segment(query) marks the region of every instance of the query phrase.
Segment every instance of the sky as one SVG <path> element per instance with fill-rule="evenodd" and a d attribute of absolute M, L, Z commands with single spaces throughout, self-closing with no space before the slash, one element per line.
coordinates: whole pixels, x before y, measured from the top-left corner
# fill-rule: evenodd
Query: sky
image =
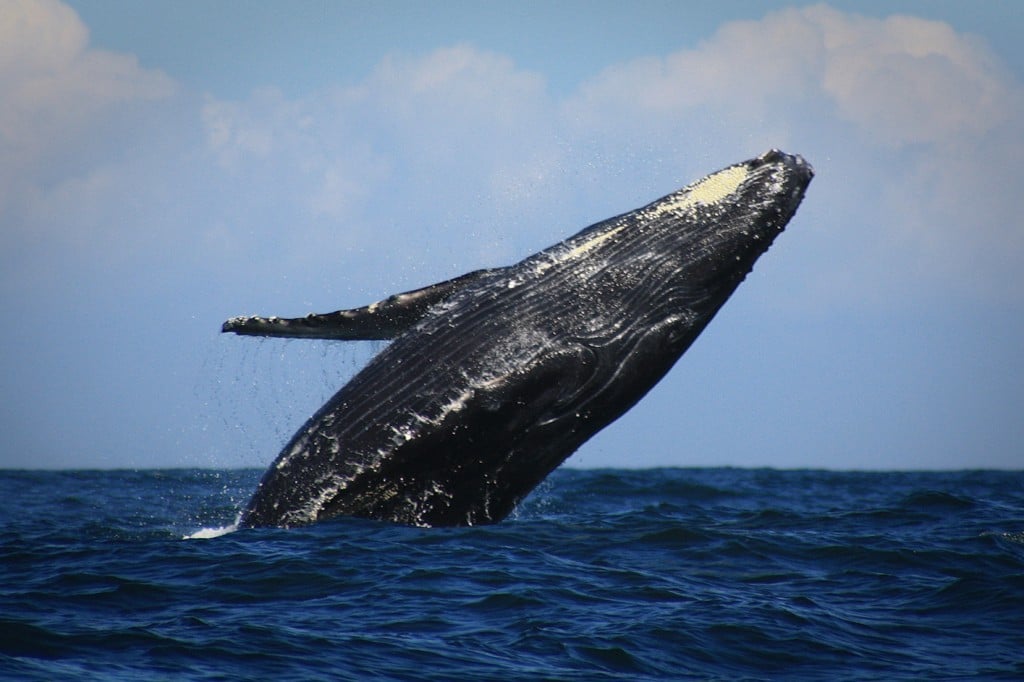
<path fill-rule="evenodd" d="M 885 470 L 991 468 L 1024 469 L 1024 229 L 1018 204 L 1024 189 L 1024 6 L 1015 2 L 547 2 L 107 1 L 7 0 L 0 4 L 0 377 L 0 468 L 264 467 L 305 419 L 380 349 L 382 344 L 246 338 L 218 333 L 223 319 L 240 314 L 295 316 L 352 307 L 483 267 L 510 264 L 609 216 L 631 210 L 723 167 L 776 147 L 805 156 L 817 172 L 798 214 L 700 338 L 654 390 L 567 460 L 576 467 L 722 466 Z"/>

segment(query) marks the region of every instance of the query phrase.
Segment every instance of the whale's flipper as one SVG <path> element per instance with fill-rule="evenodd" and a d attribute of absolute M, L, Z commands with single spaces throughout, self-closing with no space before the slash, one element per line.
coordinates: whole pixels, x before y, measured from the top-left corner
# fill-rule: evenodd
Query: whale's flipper
<path fill-rule="evenodd" d="M 253 317 L 244 316 L 229 318 L 222 326 L 222 332 L 233 332 L 240 335 L 346 340 L 391 340 L 417 323 L 431 307 L 449 297 L 467 285 L 492 272 L 488 269 L 481 269 L 419 289 L 393 295 L 383 300 L 363 307 L 324 314 L 310 314 L 301 318 Z"/>

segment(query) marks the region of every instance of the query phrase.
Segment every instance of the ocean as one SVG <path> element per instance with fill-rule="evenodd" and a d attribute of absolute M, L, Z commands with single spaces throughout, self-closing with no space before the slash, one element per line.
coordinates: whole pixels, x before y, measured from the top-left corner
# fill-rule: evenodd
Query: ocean
<path fill-rule="evenodd" d="M 507 521 L 488 527 L 423 529 L 352 519 L 336 519 L 303 529 L 216 532 L 231 523 L 263 473 L 257 470 L 1 471 L 0 481 L 0 678 L 15 680 L 765 680 L 1024 679 L 1024 472 L 872 473 L 723 469 L 582 470 L 558 469 Z"/>

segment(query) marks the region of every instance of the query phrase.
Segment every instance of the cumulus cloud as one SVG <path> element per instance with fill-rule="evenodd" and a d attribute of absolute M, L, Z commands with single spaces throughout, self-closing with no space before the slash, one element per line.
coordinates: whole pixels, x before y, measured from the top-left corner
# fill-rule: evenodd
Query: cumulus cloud
<path fill-rule="evenodd" d="M 858 298 L 872 300 L 873 285 L 891 289 L 902 275 L 901 290 L 935 287 L 978 295 L 1016 296 L 1018 272 L 1024 264 L 1024 232 L 1016 227 L 1013 181 L 1024 156 L 1024 90 L 979 39 L 958 33 L 944 23 L 906 16 L 870 19 L 820 5 L 774 12 L 759 20 L 728 23 L 697 48 L 612 66 L 579 88 L 563 107 L 578 133 L 686 138 L 723 151 L 745 146 L 748 152 L 769 145 L 790 147 L 807 155 L 819 171 L 805 211 L 823 223 L 817 238 L 821 250 L 835 249 L 827 271 L 816 274 L 833 289 L 850 288 Z"/>
<path fill-rule="evenodd" d="M 938 22 L 911 17 L 867 18 L 821 5 L 773 12 L 759 20 L 730 22 L 693 49 L 611 65 L 560 100 L 549 94 L 543 75 L 520 68 L 507 57 L 466 45 L 385 57 L 360 83 L 290 97 L 270 86 L 239 100 L 179 96 L 167 75 L 141 68 L 133 57 L 89 48 L 87 30 L 72 11 L 52 0 L 17 0 L 0 15 L 0 176 L 0 213 L 27 234 L 41 225 L 60 225 L 63 210 L 68 231 L 82 235 L 124 220 L 110 211 L 129 182 L 140 214 L 152 213 L 148 230 L 172 230 L 167 205 L 197 207 L 177 221 L 196 234 L 176 237 L 211 260 L 236 258 L 282 269 L 332 268 L 353 260 L 368 272 L 399 262 L 399 270 L 424 270 L 394 284 L 410 285 L 472 267 L 505 263 L 564 236 L 586 223 L 652 198 L 715 168 L 775 146 L 804 153 L 820 171 L 801 216 L 815 227 L 792 246 L 791 292 L 815 289 L 826 299 L 849 288 L 857 298 L 907 285 L 1005 297 L 1024 262 L 1024 239 L 1015 219 L 1013 170 L 1024 160 L 1024 91 L 981 41 Z M 140 103 L 172 100 L 180 107 L 167 159 L 134 163 L 117 160 L 124 149 L 153 148 L 154 139 L 128 141 L 111 133 L 110 124 Z M 178 197 L 151 196 L 157 186 L 174 188 Z M 198 123 L 195 140 L 183 130 Z"/>
<path fill-rule="evenodd" d="M 870 133 L 872 138 L 896 146 L 937 143 L 964 136 L 985 135 L 1007 120 L 1019 105 L 1014 99 L 1013 86 L 984 45 L 966 36 L 959 35 L 946 24 L 905 16 L 894 16 L 882 21 L 848 16 L 820 5 L 790 16 L 778 15 L 777 21 L 800 21 L 816 27 L 825 47 L 821 85 L 835 103 L 839 114 Z"/>
<path fill-rule="evenodd" d="M 36 168 L 64 145 L 75 143 L 93 125 L 116 108 L 137 100 L 152 100 L 167 97 L 174 92 L 174 82 L 162 73 L 141 68 L 133 56 L 93 49 L 88 46 L 88 31 L 74 11 L 55 0 L 9 0 L 0 13 L 0 89 L 5 93 L 0 102 L 0 139 L 6 169 L 14 162 L 21 164 L 20 169 Z"/>
<path fill-rule="evenodd" d="M 770 286 L 745 288 L 744 296 L 788 298 L 800 312 L 818 301 L 840 311 L 884 301 L 900 310 L 937 305 L 926 297 L 976 296 L 994 302 L 1020 301 L 1024 240 L 1015 204 L 1024 152 L 1024 89 L 982 42 L 940 23 L 912 17 L 867 18 L 821 6 L 772 12 L 759 20 L 728 23 L 692 49 L 610 65 L 561 98 L 550 93 L 543 75 L 522 68 L 506 56 L 468 45 L 386 57 L 358 83 L 291 95 L 269 86 L 236 100 L 190 91 L 159 71 L 142 67 L 133 56 L 96 49 L 77 14 L 54 0 L 0 1 L 0 301 L 4 317 L 45 334 L 8 335 L 7 373 L 22 377 L 0 406 L 20 428 L 11 450 L 31 453 L 41 432 L 54 433 L 53 452 L 77 452 L 83 444 L 114 453 L 126 442 L 120 428 L 94 439 L 100 409 L 119 411 L 147 448 L 170 421 L 167 405 L 189 392 L 179 384 L 222 316 L 248 312 L 290 314 L 327 310 L 485 266 L 509 263 L 602 218 L 651 200 L 707 172 L 775 146 L 806 155 L 819 172 L 795 224 L 754 275 L 774 267 Z M 145 408 L 136 391 L 148 383 L 162 393 Z M 940 312 L 966 310 L 962 301 L 943 302 Z"/>
<path fill-rule="evenodd" d="M 383 267 L 386 263 L 419 261 L 436 276 L 450 273 L 453 249 L 494 264 L 518 255 L 516 249 L 472 239 L 508 223 L 523 222 L 522 212 L 536 211 L 538 195 L 550 196 L 545 183 L 558 164 L 554 109 L 540 76 L 517 68 L 509 58 L 467 46 L 453 46 L 418 56 L 395 54 L 384 59 L 361 83 L 350 87 L 335 87 L 290 100 L 275 88 L 256 91 L 245 101 L 206 100 L 202 117 L 208 146 L 226 172 L 233 175 L 258 204 L 269 192 L 292 207 L 294 219 L 287 227 L 292 236 L 277 255 L 297 267 L 309 267 L 311 262 L 353 257 L 354 252 L 366 254 L 357 260 Z"/>
<path fill-rule="evenodd" d="M 606 125 L 615 125 L 627 108 L 648 118 L 668 118 L 702 107 L 736 112 L 748 119 L 760 119 L 780 109 L 791 119 L 791 104 L 809 96 L 826 98 L 838 116 L 865 131 L 871 140 L 897 146 L 942 141 L 952 136 L 985 134 L 1010 118 L 1020 106 L 1018 88 L 988 49 L 979 40 L 958 34 L 944 23 L 906 16 L 875 19 L 840 12 L 825 5 L 774 12 L 760 20 L 731 22 L 698 47 L 657 58 L 646 58 L 611 67 L 583 86 L 570 103 L 571 111 L 582 117 L 601 118 Z"/>
<path fill-rule="evenodd" d="M 893 300 L 893 288 L 913 297 L 934 289 L 976 296 L 1008 296 L 1024 259 L 1024 235 L 1015 227 L 1011 170 L 1024 160 L 1024 91 L 981 41 L 939 22 L 912 17 L 867 18 L 821 5 L 774 12 L 759 20 L 731 22 L 693 49 L 616 64 L 593 76 L 561 101 L 549 95 L 542 76 L 518 68 L 509 58 L 462 44 L 417 56 L 391 54 L 357 86 L 331 89 L 292 99 L 270 89 L 241 102 L 209 100 L 204 110 L 207 141 L 224 168 L 246 177 L 255 195 L 272 190 L 309 218 L 292 242 L 309 258 L 342 258 L 353 251 L 384 254 L 375 265 L 419 259 L 429 265 L 456 249 L 485 265 L 503 262 L 553 241 L 588 221 L 649 199 L 718 166 L 778 146 L 804 153 L 820 171 L 803 214 L 817 223 L 809 247 L 787 293 L 816 290 L 823 299 Z"/>
<path fill-rule="evenodd" d="M 136 105 L 164 101 L 176 93 L 175 83 L 163 73 L 142 68 L 133 56 L 90 48 L 88 30 L 73 10 L 55 0 L 10 0 L 0 8 L 0 148 L 0 242 L 4 257 L 5 277 L 13 277 L 15 270 L 39 268 L 32 259 L 67 247 L 87 258 L 96 230 L 110 229 L 111 207 L 124 206 L 123 170 L 115 168 L 132 155 L 131 129 L 148 125 L 145 113 L 133 109 Z"/>

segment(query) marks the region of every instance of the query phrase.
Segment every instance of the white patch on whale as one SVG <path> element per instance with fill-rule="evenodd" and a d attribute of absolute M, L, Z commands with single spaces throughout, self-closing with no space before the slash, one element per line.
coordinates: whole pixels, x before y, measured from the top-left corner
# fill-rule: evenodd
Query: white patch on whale
<path fill-rule="evenodd" d="M 731 195 L 740 187 L 750 174 L 750 170 L 747 165 L 742 164 L 730 167 L 706 177 L 664 200 L 652 208 L 651 216 L 655 217 L 668 213 L 679 213 L 694 207 L 698 204 L 707 205 L 714 204 Z"/>

